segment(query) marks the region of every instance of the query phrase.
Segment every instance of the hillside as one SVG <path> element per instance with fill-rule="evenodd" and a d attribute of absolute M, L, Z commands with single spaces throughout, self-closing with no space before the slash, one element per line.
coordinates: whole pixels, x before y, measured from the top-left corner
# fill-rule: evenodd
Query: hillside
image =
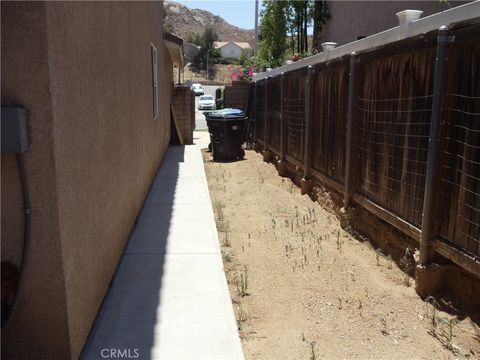
<path fill-rule="evenodd" d="M 181 4 L 171 1 L 164 1 L 165 16 L 164 23 L 166 28 L 172 27 L 173 32 L 186 40 L 189 33 L 195 33 L 202 34 L 206 25 L 213 25 L 217 32 L 218 36 L 218 41 L 230 41 L 249 42 L 252 44 L 254 36 L 254 30 L 248 30 L 239 28 L 228 23 L 222 18 L 204 10 L 198 9 L 191 9 Z"/>

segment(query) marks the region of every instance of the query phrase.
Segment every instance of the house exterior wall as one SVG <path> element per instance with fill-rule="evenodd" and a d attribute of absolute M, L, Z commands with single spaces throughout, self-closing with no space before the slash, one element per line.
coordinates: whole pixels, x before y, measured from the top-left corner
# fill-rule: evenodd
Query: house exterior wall
<path fill-rule="evenodd" d="M 25 287 L 20 291 L 18 307 L 6 329 L 2 333 L 2 352 L 5 358 L 78 358 L 118 263 L 146 194 L 168 146 L 170 133 L 169 113 L 170 89 L 166 71 L 162 29 L 163 3 L 74 2 L 2 3 L 2 104 L 23 105 L 27 110 L 32 147 L 25 155 L 32 207 L 32 231 L 25 272 Z M 12 157 L 2 155 L 2 210 L 15 208 L 8 220 L 8 230 L 2 232 L 2 247 L 16 249 L 21 238 L 23 221 L 18 206 L 22 201 L 18 187 L 17 171 Z M 153 119 L 151 45 L 155 45 L 158 52 L 159 116 Z M 13 189 L 11 196 L 3 197 Z"/>
<path fill-rule="evenodd" d="M 242 49 L 237 45 L 233 43 L 229 43 L 220 48 L 221 56 L 223 58 L 231 58 L 240 59 L 242 51 Z"/>
<path fill-rule="evenodd" d="M 324 27 L 322 34 L 322 41 L 329 41 L 336 42 L 340 45 L 355 41 L 360 36 L 369 36 L 382 31 L 398 26 L 398 20 L 396 13 L 407 9 L 420 10 L 424 11 L 422 17 L 428 16 L 441 11 L 447 10 L 449 6 L 454 7 L 470 1 L 449 1 L 449 4 L 435 0 L 433 1 L 393 1 L 329 1 L 329 6 L 331 18 Z"/>

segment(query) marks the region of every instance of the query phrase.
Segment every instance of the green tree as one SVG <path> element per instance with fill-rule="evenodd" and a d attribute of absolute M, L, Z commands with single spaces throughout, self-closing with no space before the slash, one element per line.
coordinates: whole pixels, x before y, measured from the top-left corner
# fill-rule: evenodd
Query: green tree
<path fill-rule="evenodd" d="M 321 50 L 322 37 L 321 35 L 323 27 L 330 18 L 330 14 L 327 0 L 318 0 L 314 2 L 313 11 L 312 18 L 313 16 L 313 41 L 312 46 L 314 50 L 319 51 Z"/>
<path fill-rule="evenodd" d="M 259 52 L 259 59 L 270 67 L 276 67 L 282 65 L 284 62 L 284 56 L 286 45 L 287 21 L 286 11 L 288 3 L 284 1 L 265 0 L 263 4 L 264 8 L 261 14 L 260 28 L 261 34 L 261 40 Z"/>
<path fill-rule="evenodd" d="M 214 42 L 218 40 L 218 36 L 215 30 L 212 26 L 207 26 L 204 31 L 202 35 L 196 34 L 189 34 L 187 38 L 187 42 L 200 46 L 199 52 L 192 62 L 197 68 L 201 67 L 205 68 L 207 63 L 207 53 L 209 54 L 208 57 L 214 57 L 219 54 L 214 50 Z"/>

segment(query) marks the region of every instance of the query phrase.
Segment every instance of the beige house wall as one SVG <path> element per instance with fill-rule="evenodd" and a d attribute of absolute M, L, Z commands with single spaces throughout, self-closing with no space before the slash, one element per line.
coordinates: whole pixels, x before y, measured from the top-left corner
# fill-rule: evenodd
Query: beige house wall
<path fill-rule="evenodd" d="M 322 42 L 328 41 L 335 42 L 341 45 L 357 40 L 357 36 L 369 36 L 382 31 L 398 26 L 398 20 L 396 13 L 407 9 L 420 10 L 424 11 L 422 17 L 446 10 L 451 6 L 454 7 L 470 1 L 457 1 L 441 2 L 437 0 L 417 1 L 402 1 L 394 0 L 392 1 L 329 1 L 329 7 L 331 18 L 324 27 L 322 34 Z"/>
<path fill-rule="evenodd" d="M 169 142 L 170 132 L 169 106 L 170 85 L 166 75 L 162 28 L 163 3 L 88 2 L 2 3 L 2 105 L 21 105 L 27 109 L 31 146 L 25 156 L 32 207 L 32 230 L 25 271 L 25 286 L 20 291 L 18 307 L 2 336 L 2 354 L 6 359 L 57 358 L 77 358 L 85 342 L 155 173 L 162 160 Z M 7 254 L 14 260 L 22 238 L 21 195 L 14 156 L 2 156 L 2 248 L 10 249 Z M 151 45 L 155 45 L 158 52 L 159 116 L 153 119 Z"/>

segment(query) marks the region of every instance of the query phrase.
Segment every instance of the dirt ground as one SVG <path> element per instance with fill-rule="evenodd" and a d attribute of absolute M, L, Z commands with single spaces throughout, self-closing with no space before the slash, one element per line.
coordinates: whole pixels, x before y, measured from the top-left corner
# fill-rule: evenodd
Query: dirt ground
<path fill-rule="evenodd" d="M 300 195 L 300 191 L 290 180 L 279 177 L 274 166 L 263 162 L 261 155 L 247 150 L 246 160 L 226 163 L 212 163 L 210 153 L 204 152 L 204 160 L 223 253 L 225 269 L 246 359 L 276 359 L 480 359 L 480 328 L 468 316 L 458 319 L 447 313 L 435 311 L 433 306 L 419 298 L 413 288 L 414 282 L 393 262 L 366 242 L 361 242 L 342 229 L 336 216 L 308 197 Z"/>
<path fill-rule="evenodd" d="M 231 84 L 230 74 L 228 70 L 229 65 L 217 64 L 213 64 L 210 68 L 210 81 L 206 81 L 206 70 L 194 71 L 194 69 L 190 67 L 185 67 L 183 77 L 185 81 L 190 80 L 194 83 L 198 82 L 205 85 L 211 82 L 217 84 L 221 83 L 227 85 Z"/>

